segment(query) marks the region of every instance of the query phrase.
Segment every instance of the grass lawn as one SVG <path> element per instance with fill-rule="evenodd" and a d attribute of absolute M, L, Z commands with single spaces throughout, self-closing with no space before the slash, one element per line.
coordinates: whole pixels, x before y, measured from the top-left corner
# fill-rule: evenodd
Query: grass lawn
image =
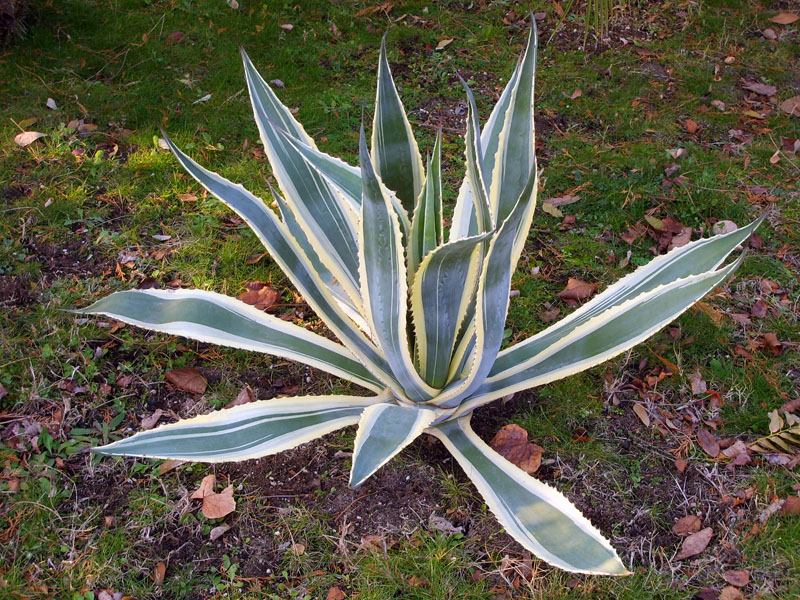
<path fill-rule="evenodd" d="M 800 597 L 800 518 L 780 509 L 780 500 L 800 494 L 796 459 L 752 452 L 749 464 L 735 465 L 723 450 L 770 433 L 769 414 L 800 395 L 800 232 L 800 117 L 780 108 L 800 93 L 800 20 L 784 25 L 769 20 L 795 3 L 716 0 L 643 2 L 616 16 L 607 39 L 585 36 L 579 10 L 552 36 L 559 17 L 553 2 L 312 0 L 240 2 L 235 9 L 222 1 L 38 1 L 26 36 L 0 51 L 0 598 L 100 598 L 438 599 L 447 598 L 784 599 Z M 159 409 L 164 422 L 226 406 L 247 385 L 260 400 L 287 394 L 362 393 L 356 386 L 287 361 L 185 340 L 66 312 L 117 290 L 141 287 L 196 287 L 237 296 L 253 281 L 266 282 L 280 293 L 279 316 L 321 331 L 322 326 L 242 221 L 198 186 L 159 143 L 159 125 L 192 157 L 268 200 L 270 172 L 253 121 L 237 46 L 241 45 L 323 150 L 355 164 L 362 111 L 371 116 L 380 37 L 388 30 L 389 61 L 423 153 L 443 125 L 447 211 L 451 211 L 463 172 L 464 96 L 455 72 L 470 82 L 484 120 L 507 80 L 527 34 L 529 9 L 538 14 L 541 41 L 537 77 L 537 145 L 543 176 L 539 199 L 580 199 L 537 214 L 512 287 L 506 344 L 529 336 L 574 309 L 557 296 L 571 277 L 604 287 L 665 250 L 689 229 L 693 240 L 769 212 L 735 277 L 646 343 L 600 367 L 483 407 L 473 423 L 487 441 L 505 424 L 519 424 L 545 452 L 538 476 L 567 494 L 616 547 L 634 575 L 620 579 L 578 576 L 549 568 L 506 535 L 441 444 L 425 435 L 357 490 L 347 488 L 354 427 L 275 456 L 221 466 L 92 456 L 87 448 L 128 435 Z M 234 488 L 237 510 L 222 519 L 206 519 L 189 495 L 209 473 Z M 689 514 L 714 532 L 709 546 L 692 558 L 677 559 L 684 537 L 672 527 Z M 194 395 L 165 381 L 165 372 L 187 366 L 200 370 L 209 387 Z M 718 440 L 723 452 L 713 458 L 698 440 L 702 429 Z M 13 140 L 24 130 L 46 134 L 23 148 Z"/>

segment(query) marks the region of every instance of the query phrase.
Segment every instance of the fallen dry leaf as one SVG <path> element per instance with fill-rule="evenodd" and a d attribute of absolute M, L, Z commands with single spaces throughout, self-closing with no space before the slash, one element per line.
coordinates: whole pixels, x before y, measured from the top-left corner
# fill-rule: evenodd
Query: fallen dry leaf
<path fill-rule="evenodd" d="M 700 428 L 696 433 L 696 435 L 698 442 L 704 451 L 709 455 L 714 458 L 718 456 L 720 452 L 720 446 L 714 435 L 704 428 Z"/>
<path fill-rule="evenodd" d="M 768 96 L 774 96 L 777 92 L 777 88 L 774 86 L 758 82 L 754 82 L 742 80 L 742 88 L 746 90 L 751 91 L 759 95 Z"/>
<path fill-rule="evenodd" d="M 790 115 L 796 116 L 800 116 L 800 96 L 796 96 L 785 100 L 779 105 L 780 110 Z"/>
<path fill-rule="evenodd" d="M 210 531 L 209 536 L 210 540 L 213 541 L 219 538 L 223 535 L 230 529 L 230 525 L 224 523 L 214 528 Z"/>
<path fill-rule="evenodd" d="M 233 486 L 230 485 L 219 494 L 213 493 L 203 497 L 203 503 L 201 511 L 206 518 L 213 519 L 221 518 L 233 512 L 236 508 L 236 503 L 233 497 Z"/>
<path fill-rule="evenodd" d="M 785 403 L 780 409 L 780 413 L 793 413 L 800 408 L 800 397 L 799 397 Z M 2 398 L 2 394 L 0 391 L 0 398 Z"/>
<path fill-rule="evenodd" d="M 770 433 L 775 433 L 781 430 L 784 426 L 784 422 L 779 413 L 778 410 L 774 410 L 768 413 L 770 420 L 769 427 Z"/>
<path fill-rule="evenodd" d="M 646 427 L 650 427 L 650 419 L 646 409 L 642 404 L 638 402 L 634 402 L 633 407 L 633 411 L 640 420 Z"/>
<path fill-rule="evenodd" d="M 761 32 L 763 37 L 768 40 L 773 40 L 777 39 L 777 35 L 775 31 L 771 28 L 766 28 Z"/>
<path fill-rule="evenodd" d="M 701 395 L 707 393 L 708 389 L 706 381 L 703 378 L 698 368 L 689 378 L 693 395 Z"/>
<path fill-rule="evenodd" d="M 263 253 L 250 255 L 246 260 L 246 265 L 252 265 L 257 264 L 261 260 L 269 254 L 265 252 Z"/>
<path fill-rule="evenodd" d="M 49 97 L 48 97 L 46 101 L 46 107 L 51 109 L 52 110 L 57 110 L 57 105 L 54 99 Z"/>
<path fill-rule="evenodd" d="M 163 409 L 158 409 L 151 415 L 141 420 L 141 428 L 147 430 L 152 429 L 158 422 L 161 417 L 164 413 Z"/>
<path fill-rule="evenodd" d="M 563 217 L 563 212 L 558 208 L 546 201 L 542 203 L 541 210 L 546 213 L 557 218 Z"/>
<path fill-rule="evenodd" d="M 673 235 L 668 246 L 668 250 L 684 246 L 691 241 L 692 231 L 692 227 L 683 227 L 680 233 Z"/>
<path fill-rule="evenodd" d="M 782 12 L 768 19 L 775 23 L 783 25 L 787 25 L 792 23 L 800 19 L 800 16 L 794 13 Z"/>
<path fill-rule="evenodd" d="M 679 472 L 682 473 L 684 472 L 688 465 L 688 461 L 682 458 L 679 458 L 674 460 L 674 465 Z"/>
<path fill-rule="evenodd" d="M 728 570 L 723 573 L 724 580 L 732 586 L 741 587 L 748 585 L 750 578 L 749 572 L 745 570 Z"/>
<path fill-rule="evenodd" d="M 434 529 L 446 533 L 464 533 L 464 528 L 460 526 L 454 526 L 450 521 L 443 517 L 439 516 L 432 512 L 429 518 L 429 526 Z"/>
<path fill-rule="evenodd" d="M 452 38 L 446 38 L 448 39 L 443 39 L 438 42 L 435 49 L 438 50 L 442 50 L 445 48 L 454 41 Z"/>
<path fill-rule="evenodd" d="M 191 499 L 202 499 L 213 493 L 214 488 L 216 484 L 216 478 L 215 474 L 209 474 L 203 478 L 199 487 L 190 496 Z"/>
<path fill-rule="evenodd" d="M 157 470 L 160 475 L 163 475 L 173 470 L 179 466 L 186 463 L 186 461 L 174 459 L 164 460 L 158 467 Z"/>
<path fill-rule="evenodd" d="M 771 355 L 776 356 L 780 355 L 783 349 L 783 345 L 774 333 L 765 333 L 760 336 L 759 345 L 764 352 Z"/>
<path fill-rule="evenodd" d="M 582 91 L 581 89 L 577 89 L 570 95 L 570 99 L 576 99 L 582 96 Z"/>
<path fill-rule="evenodd" d="M 334 586 L 329 589 L 326 596 L 326 600 L 345 600 L 346 596 L 344 592 L 338 587 Z"/>
<path fill-rule="evenodd" d="M 744 600 L 744 596 L 741 591 L 737 588 L 732 586 L 725 586 L 720 592 L 718 600 Z"/>
<path fill-rule="evenodd" d="M 167 43 L 172 44 L 179 42 L 184 36 L 183 32 L 179 31 L 175 31 L 167 35 L 166 39 Z"/>
<path fill-rule="evenodd" d="M 796 516 L 800 515 L 800 497 L 796 496 L 790 496 L 785 499 L 778 513 L 782 516 Z"/>
<path fill-rule="evenodd" d="M 554 197 L 546 199 L 544 202 L 556 207 L 567 205 L 577 202 L 581 199 L 581 195 L 565 195 L 560 197 Z"/>
<path fill-rule="evenodd" d="M 698 532 L 702 526 L 702 521 L 697 515 L 688 515 L 680 519 L 673 525 L 672 530 L 676 535 L 683 536 Z"/>
<path fill-rule="evenodd" d="M 417 576 L 411 576 L 407 581 L 408 585 L 414 588 L 425 588 L 430 585 L 428 581 L 424 579 Z"/>
<path fill-rule="evenodd" d="M 681 546 L 681 550 L 676 557 L 678 561 L 698 555 L 706 549 L 713 536 L 713 530 L 709 526 L 697 532 L 692 534 L 685 538 Z"/>
<path fill-rule="evenodd" d="M 279 24 L 279 27 L 284 30 L 289 31 L 293 30 L 294 27 L 293 24 L 287 23 L 283 23 L 285 24 Z"/>
<path fill-rule="evenodd" d="M 729 220 L 720 220 L 713 224 L 712 228 L 712 232 L 714 235 L 718 235 L 732 232 L 737 230 L 738 226 L 733 222 Z"/>
<path fill-rule="evenodd" d="M 32 131 L 27 131 L 16 135 L 14 138 L 14 142 L 21 147 L 25 147 L 29 145 L 37 140 L 46 136 L 46 134 L 38 132 Z"/>
<path fill-rule="evenodd" d="M 206 391 L 207 385 L 207 380 L 197 369 L 191 368 L 180 368 L 171 370 L 165 373 L 165 378 L 172 384 L 182 390 L 195 394 L 202 394 Z"/>
<path fill-rule="evenodd" d="M 228 403 L 224 408 L 231 408 L 237 406 L 243 405 L 257 400 L 257 396 L 255 391 L 251 387 L 246 385 L 246 386 L 242 388 L 235 399 Z"/>
<path fill-rule="evenodd" d="M 296 556 L 301 556 L 305 554 L 306 548 L 305 544 L 299 543 L 293 543 L 290 547 L 290 551 Z"/>
<path fill-rule="evenodd" d="M 540 317 L 543 321 L 547 323 L 552 322 L 557 318 L 561 311 L 558 307 L 553 309 L 544 311 L 540 313 Z"/>
<path fill-rule="evenodd" d="M 764 318 L 767 316 L 767 312 L 768 306 L 763 300 L 759 299 L 754 304 L 751 309 L 751 315 L 758 318 Z"/>
<path fill-rule="evenodd" d="M 722 454 L 727 457 L 732 459 L 736 459 L 743 454 L 748 454 L 747 445 L 741 440 L 736 440 L 732 445 L 722 450 Z"/>
<path fill-rule="evenodd" d="M 693 134 L 697 132 L 699 126 L 698 126 L 697 122 L 691 119 L 686 119 L 683 123 L 685 129 L 689 134 Z"/>
<path fill-rule="evenodd" d="M 269 312 L 275 308 L 281 301 L 281 297 L 279 293 L 266 283 L 256 281 L 245 285 L 247 291 L 237 296 L 238 299 L 260 310 Z"/>
<path fill-rule="evenodd" d="M 156 566 L 153 571 L 153 578 L 157 586 L 158 585 L 162 585 L 164 581 L 166 569 L 166 566 L 164 562 L 159 562 Z"/>
<path fill-rule="evenodd" d="M 642 232 L 643 232 L 641 227 L 637 225 L 636 227 L 629 228 L 624 232 L 619 235 L 620 239 L 621 239 L 628 244 L 632 244 L 637 238 L 641 236 Z"/>
<path fill-rule="evenodd" d="M 796 154 L 800 149 L 800 139 L 790 138 L 785 137 L 781 136 L 781 149 L 785 152 L 791 154 Z"/>
<path fill-rule="evenodd" d="M 594 293 L 596 289 L 596 284 L 591 284 L 575 278 L 569 278 L 566 287 L 555 295 L 561 298 L 570 305 L 576 305 L 580 302 L 589 299 Z"/>
<path fill-rule="evenodd" d="M 381 535 L 367 534 L 361 537 L 359 545 L 359 549 L 375 552 L 385 552 L 387 549 L 387 543 L 385 537 Z"/>
<path fill-rule="evenodd" d="M 510 424 L 502 427 L 496 434 L 490 443 L 491 447 L 505 458 L 532 476 L 538 469 L 541 463 L 543 448 L 528 441 L 528 432 L 517 424 Z"/>

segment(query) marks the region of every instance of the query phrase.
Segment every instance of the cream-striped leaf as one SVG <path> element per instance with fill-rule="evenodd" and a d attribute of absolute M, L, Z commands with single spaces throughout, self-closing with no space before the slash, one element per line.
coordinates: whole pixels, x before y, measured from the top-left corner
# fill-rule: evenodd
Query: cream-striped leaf
<path fill-rule="evenodd" d="M 247 56 L 243 53 L 246 77 L 256 123 L 273 172 L 286 201 L 291 207 L 297 219 L 308 232 L 308 240 L 314 247 L 320 259 L 355 301 L 358 295 L 357 214 L 349 204 L 341 201 L 339 194 L 278 131 L 278 126 L 285 127 L 287 121 L 278 121 L 287 111 L 254 67 Z"/>
<path fill-rule="evenodd" d="M 478 233 L 492 230 L 496 225 L 489 204 L 487 192 L 483 153 L 481 147 L 479 119 L 473 94 L 466 82 L 459 76 L 468 98 L 468 113 L 465 140 L 466 174 L 465 180 L 469 181 L 474 203 L 474 210 L 477 218 L 476 225 Z"/>
<path fill-rule="evenodd" d="M 360 213 L 361 195 L 361 171 L 338 158 L 329 155 L 299 140 L 281 128 L 276 127 L 277 131 L 285 140 L 304 160 L 341 193 L 343 197 L 356 215 Z"/>
<path fill-rule="evenodd" d="M 521 60 L 519 60 L 512 74 L 481 133 L 481 151 L 483 156 L 487 190 L 490 183 L 500 135 L 513 90 L 516 86 L 516 82 L 519 76 Z M 460 188 L 452 220 L 450 235 L 451 240 L 458 239 L 476 234 L 478 230 L 472 190 L 469 179 L 465 178 Z"/>
<path fill-rule="evenodd" d="M 359 169 L 309 146 L 279 128 L 278 132 L 282 134 L 285 140 L 295 148 L 299 154 L 333 186 L 341 193 L 346 201 L 351 204 L 356 213 L 360 216 L 360 210 L 362 190 L 361 173 Z M 399 217 L 404 235 L 408 235 L 411 227 L 410 221 L 402 204 L 395 193 L 391 191 L 382 183 L 385 195 L 389 197 Z"/>
<path fill-rule="evenodd" d="M 182 152 L 165 136 L 168 145 L 184 169 L 211 193 L 233 209 L 252 229 L 273 258 L 314 310 L 325 322 L 356 358 L 387 387 L 400 391 L 385 360 L 374 345 L 348 316 L 328 290 L 306 255 L 274 213 L 260 200 L 239 184 L 234 184 L 221 176 L 202 167 Z"/>
<path fill-rule="evenodd" d="M 504 221 L 514 208 L 518 199 L 530 180 L 530 172 L 535 169 L 534 113 L 533 100 L 537 47 L 537 34 L 535 24 L 531 29 L 527 47 L 521 61 L 520 70 L 515 86 L 512 90 L 502 129 L 500 133 L 488 184 L 489 202 L 496 223 Z"/>
<path fill-rule="evenodd" d="M 360 298 L 354 300 L 344 289 L 322 261 L 311 243 L 301 225 L 297 220 L 291 208 L 273 186 L 267 182 L 274 200 L 278 208 L 285 228 L 303 252 L 314 271 L 330 293 L 350 318 L 354 320 L 360 327 L 365 328 L 365 324 L 361 315 L 361 309 Z"/>
<path fill-rule="evenodd" d="M 357 487 L 421 434 L 435 420 L 435 410 L 384 403 L 371 406 L 364 410 L 361 417 L 354 447 L 350 481 L 351 487 Z"/>
<path fill-rule="evenodd" d="M 449 421 L 432 428 L 427 431 L 440 439 L 457 460 L 483 497 L 487 505 L 507 532 L 525 548 L 550 564 L 571 572 L 610 575 L 625 575 L 629 574 L 609 542 L 580 512 L 564 495 L 548 485 L 530 476 L 490 448 L 469 427 L 469 416 L 457 420 Z"/>
<path fill-rule="evenodd" d="M 371 332 L 394 376 L 405 392 L 405 397 L 417 402 L 425 402 L 435 393 L 421 378 L 415 368 L 411 357 L 407 332 L 407 297 L 408 293 L 403 243 L 398 218 L 390 202 L 384 194 L 369 155 L 362 125 L 360 140 L 360 155 L 363 186 L 361 228 L 359 236 L 361 269 L 360 274 L 364 314 Z"/>
<path fill-rule="evenodd" d="M 509 300 L 512 267 L 515 262 L 516 238 L 519 227 L 529 227 L 535 206 L 536 172 L 533 168 L 527 185 L 523 190 L 513 211 L 503 223 L 492 239 L 481 272 L 477 294 L 475 314 L 475 340 L 473 353 L 466 377 L 451 384 L 434 400 L 436 404 L 443 407 L 453 407 L 469 396 L 483 381 L 488 374 L 500 349 Z M 461 358 L 454 356 L 453 363 Z"/>
<path fill-rule="evenodd" d="M 388 400 L 387 393 L 372 397 L 340 396 L 305 396 L 253 402 L 140 432 L 131 437 L 94 449 L 97 453 L 114 455 L 172 459 L 210 463 L 254 459 L 292 448 L 359 421 L 361 414 L 367 407 Z"/>
<path fill-rule="evenodd" d="M 385 386 L 359 363 L 345 347 L 303 328 L 263 312 L 236 299 L 214 292 L 199 290 L 131 290 L 114 293 L 77 312 L 85 314 L 102 314 L 120 321 L 155 331 L 182 336 L 208 343 L 265 353 L 298 361 L 351 381 L 377 392 L 383 390 Z"/>
<path fill-rule="evenodd" d="M 671 322 L 698 300 L 728 278 L 743 260 L 741 256 L 737 261 L 721 269 L 691 276 L 662 286 L 626 301 L 591 319 L 560 340 L 551 344 L 538 355 L 526 362 L 526 368 L 507 374 L 500 374 L 486 379 L 468 400 L 460 405 L 456 414 L 464 414 L 485 403 L 508 394 L 551 382 L 574 374 L 599 364 L 627 350 L 646 339 Z"/>
<path fill-rule="evenodd" d="M 376 171 L 385 185 L 396 193 L 407 213 L 411 215 L 416 200 L 422 190 L 424 175 L 422 160 L 418 147 L 392 77 L 386 55 L 385 35 L 381 43 L 379 62 L 376 101 L 372 135 L 372 155 Z"/>
<path fill-rule="evenodd" d="M 474 304 L 475 292 L 479 278 L 481 261 L 481 247 L 490 234 L 482 235 L 449 242 L 436 249 L 426 256 L 414 277 L 411 293 L 412 317 L 416 333 L 417 353 L 420 374 L 432 388 L 441 389 L 447 383 L 450 361 L 457 335 L 466 317 L 469 306 Z"/>
<path fill-rule="evenodd" d="M 408 275 L 411 280 L 420 263 L 428 253 L 441 244 L 443 227 L 442 218 L 441 146 L 442 140 L 442 133 L 440 128 L 435 141 L 432 158 L 428 156 L 428 166 L 424 186 L 414 209 L 409 239 L 408 260 Z"/>
<path fill-rule="evenodd" d="M 526 368 L 528 361 L 587 321 L 628 300 L 658 287 L 692 275 L 697 275 L 717 268 L 727 256 L 755 230 L 764 219 L 764 215 L 747 226 L 732 232 L 695 241 L 656 258 L 618 281 L 593 299 L 560 321 L 541 332 L 500 352 L 489 376 L 508 374 Z"/>

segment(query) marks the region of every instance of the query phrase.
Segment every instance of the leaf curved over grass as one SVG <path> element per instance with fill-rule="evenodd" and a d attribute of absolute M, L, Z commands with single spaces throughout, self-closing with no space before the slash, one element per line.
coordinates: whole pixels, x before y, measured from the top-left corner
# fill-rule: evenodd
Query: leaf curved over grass
<path fill-rule="evenodd" d="M 553 488 L 529 475 L 508 461 L 481 440 L 471 429 L 468 417 L 450 421 L 426 430 L 444 443 L 473 482 L 491 510 L 510 535 L 524 546 L 549 563 L 568 571 L 581 573 L 611 575 L 625 575 L 629 574 L 611 545 L 565 496 Z"/>

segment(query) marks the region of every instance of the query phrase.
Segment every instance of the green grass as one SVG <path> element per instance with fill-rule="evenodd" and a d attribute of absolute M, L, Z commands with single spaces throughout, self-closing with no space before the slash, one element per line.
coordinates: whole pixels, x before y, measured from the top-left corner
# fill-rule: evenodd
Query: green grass
<path fill-rule="evenodd" d="M 238 295 L 251 280 L 270 282 L 289 303 L 296 301 L 288 281 L 267 256 L 251 266 L 246 259 L 262 251 L 256 238 L 220 204 L 205 196 L 157 143 L 160 125 L 196 160 L 268 198 L 267 174 L 246 94 L 237 46 L 243 45 L 267 79 L 285 83 L 278 93 L 325 150 L 354 163 L 362 109 L 369 118 L 380 37 L 388 29 L 389 58 L 422 147 L 431 146 L 442 111 L 448 212 L 463 174 L 460 126 L 452 116 L 463 96 L 454 71 L 469 79 L 484 120 L 522 45 L 527 4 L 408 1 L 384 11 L 356 14 L 374 3 L 264 2 L 232 10 L 223 2 L 70 2 L 42 5 L 26 39 L 0 54 L 0 276 L 3 310 L 0 314 L 0 426 L 0 597 L 89 599 L 106 589 L 141 598 L 324 598 L 334 585 L 353 598 L 575 598 L 690 598 L 701 586 L 722 587 L 721 570 L 746 567 L 752 574 L 747 597 L 788 598 L 798 593 L 798 517 L 773 517 L 753 531 L 759 513 L 798 484 L 797 473 L 763 463 L 730 472 L 712 461 L 683 433 L 644 428 L 631 414 L 633 401 L 678 414 L 690 405 L 701 420 L 719 419 L 719 435 L 751 440 L 768 432 L 767 413 L 797 395 L 799 159 L 786 153 L 770 164 L 781 137 L 800 138 L 800 121 L 741 91 L 741 78 L 776 85 L 778 101 L 797 94 L 799 61 L 796 26 L 778 27 L 748 2 L 721 1 L 629 12 L 633 32 L 612 32 L 611 43 L 582 51 L 583 29 L 568 20 L 564 31 L 540 49 L 537 81 L 542 199 L 576 193 L 582 200 L 562 209 L 577 218 L 574 228 L 559 231 L 560 220 L 540 211 L 514 282 L 508 324 L 515 341 L 546 327 L 545 310 L 572 310 L 555 296 L 572 276 L 605 286 L 650 259 L 655 241 L 645 233 L 628 246 L 618 235 L 653 213 L 707 232 L 717 218 L 742 224 L 772 205 L 770 220 L 733 282 L 705 301 L 712 312 L 692 309 L 676 322 L 680 335 L 661 332 L 630 354 L 483 412 L 489 436 L 503 423 L 520 423 L 545 450 L 544 478 L 572 496 L 623 552 L 636 574 L 621 580 L 571 576 L 528 558 L 501 531 L 470 484 L 434 443 L 420 441 L 379 474 L 385 478 L 348 497 L 343 490 L 349 461 L 332 455 L 352 449 L 353 430 L 335 434 L 305 453 L 215 471 L 234 485 L 238 506 L 225 537 L 210 541 L 211 523 L 185 497 L 212 468 L 185 465 L 161 476 L 150 463 L 92 457 L 85 448 L 125 435 L 156 408 L 183 413 L 226 405 L 246 383 L 271 396 L 292 385 L 307 393 L 354 393 L 354 386 L 269 358 L 88 320 L 61 311 L 151 278 Z M 668 529 L 687 509 L 682 492 L 706 512 L 717 537 L 697 562 L 672 560 L 680 542 Z M 202 400 L 167 388 L 163 372 L 188 365 L 202 369 L 211 383 Z M 697 369 L 723 402 L 718 408 L 692 396 L 688 376 Z M 747 312 L 760 295 L 775 310 L 743 327 L 729 315 Z M 468 528 L 463 535 L 448 536 L 427 525 L 432 511 Z M 48 136 L 23 149 L 12 142 L 24 121 Z M 754 487 L 753 498 L 735 509 L 724 508 L 720 496 Z M 753 345 L 769 331 L 786 344 L 778 357 Z M 360 549 L 362 535 L 385 535 L 387 552 Z M 549 2 L 532 2 L 530 9 L 550 11 L 541 26 L 545 41 L 556 21 Z M 689 457 L 691 477 L 678 478 L 670 450 Z M 680 370 L 639 389 L 664 366 L 659 355 Z M 76 118 L 98 126 L 86 137 L 66 126 Z M 762 295 L 760 278 L 774 280 L 786 294 Z M 783 37 L 768 43 L 756 33 L 769 25 Z M 163 584 L 152 578 L 159 561 L 168 566 Z M 739 147 L 730 130 L 741 130 L 751 139 Z M 682 125 L 688 118 L 701 125 L 693 136 Z M 388 490 L 404 499 L 376 504 Z M 442 38 L 455 39 L 444 51 L 432 51 Z M 299 319 L 321 329 L 307 309 Z M 768 199 L 747 188 L 756 184 L 768 190 Z M 630 249 L 630 265 L 618 266 Z"/>

